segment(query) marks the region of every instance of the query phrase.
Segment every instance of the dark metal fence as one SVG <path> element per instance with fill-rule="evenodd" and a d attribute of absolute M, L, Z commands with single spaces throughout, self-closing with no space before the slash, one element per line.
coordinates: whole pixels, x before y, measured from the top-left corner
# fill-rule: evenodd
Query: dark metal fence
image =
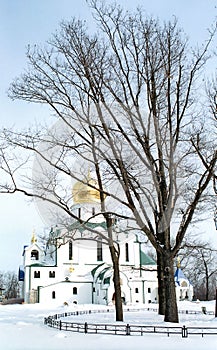
<path fill-rule="evenodd" d="M 132 335 L 157 334 L 164 334 L 168 336 L 173 334 L 180 335 L 184 338 L 186 338 L 190 335 L 201 335 L 202 337 L 205 335 L 217 335 L 217 327 L 200 327 L 172 326 L 167 326 L 133 325 L 127 324 L 123 325 L 105 324 L 98 324 L 100 323 L 93 324 L 85 322 L 86 323 L 67 322 L 60 320 L 64 317 L 82 315 L 86 314 L 99 313 L 114 312 L 114 309 L 105 309 L 103 310 L 83 310 L 79 311 L 67 312 L 57 314 L 44 318 L 44 324 L 49 326 L 60 330 L 69 331 L 92 334 L 97 334 L 128 335 Z M 141 309 L 124 309 L 129 312 L 137 311 L 158 311 L 157 308 L 143 308 Z M 179 312 L 183 314 L 201 314 L 201 311 L 187 310 L 180 310 Z M 214 312 L 210 311 L 205 314 L 214 315 Z"/>

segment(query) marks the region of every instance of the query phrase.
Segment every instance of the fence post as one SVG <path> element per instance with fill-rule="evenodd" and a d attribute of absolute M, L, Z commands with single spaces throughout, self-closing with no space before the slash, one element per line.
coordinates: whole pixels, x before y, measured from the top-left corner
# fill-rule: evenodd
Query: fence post
<path fill-rule="evenodd" d="M 88 326 L 87 322 L 85 322 L 84 327 L 84 332 L 87 333 L 88 331 Z"/>
<path fill-rule="evenodd" d="M 126 335 L 130 335 L 130 325 L 128 323 L 126 326 Z"/>
<path fill-rule="evenodd" d="M 185 324 L 182 328 L 182 338 L 187 338 L 188 336 L 188 331 L 186 327 L 185 328 Z"/>
<path fill-rule="evenodd" d="M 59 324 L 59 330 L 63 329 L 62 328 L 62 323 L 60 319 Z"/>

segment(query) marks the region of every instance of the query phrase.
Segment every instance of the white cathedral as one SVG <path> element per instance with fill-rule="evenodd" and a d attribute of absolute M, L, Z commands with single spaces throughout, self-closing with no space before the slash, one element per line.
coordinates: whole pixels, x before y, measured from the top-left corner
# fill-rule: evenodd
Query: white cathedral
<path fill-rule="evenodd" d="M 50 232 L 48 244 L 44 247 L 40 246 L 34 233 L 29 246 L 24 246 L 23 255 L 23 264 L 19 270 L 19 279 L 22 284 L 22 297 L 25 303 L 51 303 L 58 305 L 74 303 L 79 304 L 96 304 L 113 305 L 114 299 L 113 270 L 109 247 L 100 241 L 76 240 L 69 238 L 74 236 L 73 230 L 69 236 L 63 230 L 55 229 Z M 158 299 L 157 266 L 155 261 L 142 251 L 142 244 L 134 233 L 130 235 L 120 242 L 120 272 L 121 290 L 123 303 L 128 305 L 138 303 L 156 303 Z M 75 232 L 81 236 L 88 235 L 91 239 L 91 233 L 87 231 L 87 224 L 92 229 L 97 230 L 102 234 L 106 231 L 104 218 L 100 212 L 100 204 L 99 191 L 81 182 L 76 182 L 73 188 L 73 202 L 72 211 L 82 220 L 88 222 L 84 228 L 73 227 Z M 177 300 L 187 298 L 192 301 L 193 289 L 178 265 L 175 276 Z M 93 180 L 89 178 L 88 183 Z"/>

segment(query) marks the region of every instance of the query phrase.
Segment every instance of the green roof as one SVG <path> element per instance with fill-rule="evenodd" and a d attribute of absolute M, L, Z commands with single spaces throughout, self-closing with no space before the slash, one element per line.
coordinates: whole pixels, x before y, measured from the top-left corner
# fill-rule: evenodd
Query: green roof
<path fill-rule="evenodd" d="M 103 282 L 103 284 L 110 284 L 111 275 L 110 277 L 106 277 Z"/>
<path fill-rule="evenodd" d="M 70 225 L 69 230 L 73 230 L 77 229 L 81 232 L 84 232 L 82 231 L 90 229 L 92 230 L 96 228 L 101 227 L 106 230 L 107 228 L 106 222 L 92 223 L 94 222 L 86 222 L 82 223 L 78 222 L 74 222 L 74 223 Z"/>
<path fill-rule="evenodd" d="M 111 267 L 107 267 L 103 269 L 100 273 L 98 277 L 100 280 L 103 280 L 105 274 L 110 268 Z"/>
<path fill-rule="evenodd" d="M 27 266 L 36 267 L 47 267 L 47 265 L 40 263 L 34 263 Z"/>
<path fill-rule="evenodd" d="M 104 262 L 100 264 L 95 267 L 91 272 L 91 273 L 94 278 L 95 273 L 99 267 L 103 265 L 104 263 Z"/>
<path fill-rule="evenodd" d="M 140 252 L 141 256 L 140 254 L 141 258 L 141 265 L 156 265 L 156 263 L 152 258 L 147 255 L 142 251 Z"/>

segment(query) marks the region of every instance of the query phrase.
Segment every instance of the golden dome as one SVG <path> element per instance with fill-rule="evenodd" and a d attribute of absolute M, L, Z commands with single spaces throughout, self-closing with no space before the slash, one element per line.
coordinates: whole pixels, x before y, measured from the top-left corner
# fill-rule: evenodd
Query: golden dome
<path fill-rule="evenodd" d="M 98 189 L 98 185 L 97 181 L 91 178 L 90 173 L 89 171 L 87 176 L 83 181 L 79 181 L 74 184 L 72 191 L 73 198 L 73 202 L 78 204 L 87 203 L 100 203 L 100 192 Z"/>

